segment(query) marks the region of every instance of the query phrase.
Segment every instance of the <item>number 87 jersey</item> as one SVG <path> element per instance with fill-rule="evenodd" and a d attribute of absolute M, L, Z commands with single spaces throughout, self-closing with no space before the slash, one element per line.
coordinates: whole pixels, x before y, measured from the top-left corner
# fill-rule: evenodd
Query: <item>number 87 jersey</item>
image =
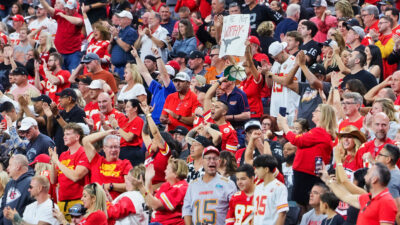
<path fill-rule="evenodd" d="M 182 217 L 191 216 L 194 225 L 199 225 L 203 224 L 212 225 L 224 225 L 229 205 L 229 201 L 232 196 L 237 190 L 235 184 L 229 179 L 217 174 L 212 180 L 206 183 L 202 181 L 202 177 L 195 180 L 190 183 L 184 199 L 184 203 L 182 211 Z"/>
<path fill-rule="evenodd" d="M 226 225 L 248 225 L 252 224 L 252 221 L 254 216 L 253 211 L 254 211 L 253 200 L 253 195 L 249 196 L 244 193 L 246 192 L 240 191 L 233 195 L 229 203 L 229 207 L 227 215 L 225 222 L 226 222 Z"/>

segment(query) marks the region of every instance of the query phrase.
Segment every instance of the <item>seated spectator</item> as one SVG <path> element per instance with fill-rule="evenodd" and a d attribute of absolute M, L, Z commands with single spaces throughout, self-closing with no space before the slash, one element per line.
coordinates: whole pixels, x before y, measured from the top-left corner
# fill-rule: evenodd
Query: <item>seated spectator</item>
<path fill-rule="evenodd" d="M 166 29 L 168 29 L 167 30 L 170 36 L 172 34 L 174 27 L 174 26 L 176 22 L 175 20 L 171 18 L 171 13 L 168 6 L 166 5 L 162 5 L 159 12 L 161 17 L 161 20 L 160 25 Z"/>
<path fill-rule="evenodd" d="M 384 80 L 383 75 L 383 71 L 382 56 L 379 47 L 378 47 L 374 45 L 370 45 L 366 47 L 365 48 L 366 58 L 366 62 L 365 69 L 373 75 L 376 79 L 378 84 L 382 81 Z"/>
<path fill-rule="evenodd" d="M 398 120 L 397 111 L 394 106 L 392 100 L 385 98 L 379 98 L 381 99 L 376 99 L 373 104 L 372 107 L 371 111 L 367 115 L 365 121 L 366 128 L 370 129 L 372 127 L 373 117 L 376 113 L 382 112 L 386 114 L 388 116 L 389 120 L 389 129 L 387 134 L 388 138 L 394 140 L 398 130 L 400 129 L 400 125 Z M 375 136 L 373 132 L 369 132 L 369 140 L 374 139 Z"/>
<path fill-rule="evenodd" d="M 277 25 L 276 30 L 274 36 L 275 39 L 279 41 L 284 41 L 280 39 L 280 37 L 290 31 L 296 31 L 298 26 L 298 22 L 300 18 L 300 9 L 301 11 L 300 5 L 296 4 L 291 4 L 287 7 L 286 12 L 286 18 L 285 18 Z"/>
<path fill-rule="evenodd" d="M 36 200 L 32 203 L 26 206 L 26 207 L 22 215 L 15 211 L 8 206 L 7 206 L 3 212 L 5 217 L 14 224 L 16 223 L 41 224 L 55 224 L 57 221 L 57 219 L 53 217 L 53 209 L 58 210 L 58 208 L 49 196 L 48 194 L 50 186 L 50 182 L 46 177 L 42 176 L 34 176 L 30 182 L 28 191 L 31 197 Z"/>
<path fill-rule="evenodd" d="M 175 41 L 171 54 L 175 55 L 179 52 L 190 52 L 196 50 L 197 42 L 196 38 L 194 36 L 193 27 L 189 19 L 183 19 L 179 21 L 178 34 L 177 40 Z"/>
<path fill-rule="evenodd" d="M 188 64 L 191 71 L 191 72 L 189 75 L 189 76 L 194 77 L 195 75 L 199 75 L 204 76 L 206 72 L 206 71 L 204 68 L 204 55 L 200 51 L 196 50 L 191 52 L 190 51 Z"/>
<path fill-rule="evenodd" d="M 34 86 L 28 83 L 28 73 L 25 67 L 18 67 L 12 71 L 10 75 L 10 76 L 14 76 L 15 84 L 15 85 L 11 92 L 14 98 L 14 100 L 19 100 L 17 99 L 21 96 L 29 96 L 30 98 L 39 96 L 40 94 L 39 90 Z"/>
<path fill-rule="evenodd" d="M 97 113 L 99 113 L 98 97 L 100 94 L 100 93 L 104 92 L 104 85 L 102 81 L 100 80 L 92 80 L 89 86 L 88 85 L 89 92 L 89 96 L 91 101 L 88 101 L 84 109 L 86 116 L 88 119 L 92 118 L 93 115 Z"/>
<path fill-rule="evenodd" d="M 217 168 L 219 173 L 223 176 L 230 179 L 231 180 L 236 183 L 236 178 L 235 173 L 237 169 L 237 165 L 235 157 L 231 152 L 227 151 L 221 151 L 220 154 L 220 164 L 218 168 Z"/>
<path fill-rule="evenodd" d="M 323 219 L 321 223 L 321 224 L 332 223 L 330 222 L 337 224 L 343 224 L 344 220 L 342 216 L 340 215 L 335 211 L 339 204 L 339 199 L 332 192 L 328 192 L 323 194 L 320 196 L 320 203 L 321 213 L 327 216 L 327 218 Z"/>
<path fill-rule="evenodd" d="M 0 198 L 2 198 L 4 194 L 4 191 L 6 186 L 9 181 L 9 177 L 6 171 L 1 171 L 0 174 Z"/>
<path fill-rule="evenodd" d="M 300 225 L 317 224 L 321 224 L 323 219 L 324 220 L 327 216 L 321 213 L 321 206 L 320 196 L 321 196 L 329 191 L 329 188 L 323 183 L 317 183 L 313 185 L 311 190 L 309 194 L 309 200 L 308 204 L 310 205 L 312 209 L 303 215 L 301 220 Z"/>

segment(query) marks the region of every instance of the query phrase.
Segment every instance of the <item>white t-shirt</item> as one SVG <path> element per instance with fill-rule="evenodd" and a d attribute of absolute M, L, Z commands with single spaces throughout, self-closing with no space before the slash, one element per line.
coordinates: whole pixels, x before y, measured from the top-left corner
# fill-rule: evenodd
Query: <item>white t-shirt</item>
<path fill-rule="evenodd" d="M 169 33 L 168 32 L 165 28 L 160 25 L 159 26 L 156 31 L 152 34 L 152 36 L 164 42 L 165 44 L 165 48 L 160 49 L 159 47 L 158 49 L 159 53 L 165 63 L 167 60 L 167 47 L 166 49 L 167 43 L 166 38 Z M 144 61 L 145 57 L 148 55 L 153 55 L 151 49 L 153 45 L 153 41 L 146 35 L 144 35 L 141 40 L 141 45 L 140 52 L 141 60 Z"/>
<path fill-rule="evenodd" d="M 287 196 L 288 194 L 286 186 L 282 183 L 275 179 L 269 183 L 265 187 L 263 182 L 256 186 L 253 199 L 253 203 L 255 210 L 254 220 L 254 224 L 275 224 L 278 218 L 278 214 L 281 212 L 289 211 Z"/>
<path fill-rule="evenodd" d="M 56 21 L 48 18 L 43 19 L 45 20 L 40 21 L 37 19 L 31 22 L 28 27 L 31 31 L 37 30 L 41 28 L 42 26 L 46 26 L 47 28 L 43 30 L 51 34 L 54 39 L 57 29 L 57 25 L 58 26 Z M 38 40 L 40 33 L 39 31 L 35 36 L 34 39 L 37 40 Z"/>
<path fill-rule="evenodd" d="M 136 213 L 137 214 L 131 214 L 121 219 L 117 220 L 115 224 L 118 225 L 147 225 L 149 220 L 149 214 L 144 210 L 145 203 L 144 199 L 140 192 L 136 191 L 130 191 L 120 194 L 117 198 L 113 200 L 113 204 L 117 203 L 120 199 L 124 197 L 128 197 L 132 202 L 134 206 Z"/>
<path fill-rule="evenodd" d="M 278 116 L 280 107 L 286 107 L 286 111 L 288 116 L 288 122 L 291 123 L 290 117 L 293 121 L 294 115 L 295 117 L 295 112 L 298 107 L 299 101 L 300 96 L 295 92 L 284 86 L 273 81 L 273 85 L 271 97 L 270 115 L 274 117 Z M 295 64 L 295 56 L 290 55 L 286 61 L 282 65 L 275 61 L 271 69 L 271 72 L 280 76 L 288 76 Z M 301 70 L 299 69 L 296 73 L 294 79 L 300 80 L 301 76 Z"/>
<path fill-rule="evenodd" d="M 123 86 L 117 98 L 118 101 L 122 101 L 132 99 L 137 99 L 137 96 L 142 95 L 147 95 L 147 94 L 143 85 L 141 84 L 135 84 L 130 90 L 126 91 L 127 85 Z"/>
<path fill-rule="evenodd" d="M 40 204 L 36 201 L 26 206 L 25 210 L 23 214 L 23 220 L 30 224 L 38 224 L 39 222 L 40 221 L 48 223 L 54 225 L 58 225 L 59 223 L 55 217 L 53 215 L 53 209 L 52 204 L 54 204 L 54 209 L 55 208 L 59 209 L 56 203 L 55 205 L 51 199 L 47 199 L 46 201 Z"/>

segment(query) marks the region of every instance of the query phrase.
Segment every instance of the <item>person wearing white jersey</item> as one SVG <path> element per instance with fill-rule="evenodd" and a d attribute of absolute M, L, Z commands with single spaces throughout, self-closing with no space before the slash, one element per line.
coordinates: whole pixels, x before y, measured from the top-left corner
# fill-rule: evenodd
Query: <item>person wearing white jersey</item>
<path fill-rule="evenodd" d="M 35 40 L 38 40 L 41 31 L 45 31 L 49 33 L 54 37 L 57 30 L 57 23 L 55 20 L 48 18 L 48 14 L 47 12 L 41 4 L 38 4 L 36 10 L 36 16 L 37 18 L 30 23 L 29 23 L 28 27 L 31 32 L 35 32 L 37 30 L 36 34 L 34 37 Z"/>
<path fill-rule="evenodd" d="M 255 173 L 258 179 L 262 180 L 264 181 L 256 186 L 254 193 L 253 201 L 253 205 L 255 209 L 254 220 L 253 218 L 254 224 L 266 224 L 283 225 L 285 221 L 286 215 L 289 209 L 287 198 L 288 192 L 286 186 L 275 178 L 274 174 L 274 170 L 278 164 L 277 160 L 271 155 L 261 155 L 256 157 L 252 165 L 255 167 Z"/>
<path fill-rule="evenodd" d="M 217 173 L 217 169 L 219 166 L 219 150 L 213 146 L 209 146 L 203 150 L 203 165 L 205 172 L 203 176 L 195 180 L 190 183 L 185 197 L 182 212 L 182 216 L 184 217 L 185 225 L 211 224 L 218 225 L 225 225 L 225 220 L 227 213 L 230 199 L 237 190 L 235 184 L 228 178 L 226 178 Z"/>
<path fill-rule="evenodd" d="M 270 108 L 270 115 L 277 118 L 280 108 L 282 107 L 286 108 L 286 112 L 289 124 L 292 124 L 293 120 L 295 117 L 295 112 L 298 107 L 300 97 L 297 93 L 282 85 L 276 82 L 280 79 L 284 79 L 281 77 L 287 76 L 292 69 L 295 65 L 295 56 L 289 55 L 285 50 L 287 43 L 285 42 L 281 43 L 277 41 L 271 44 L 269 48 L 269 53 L 275 61 L 268 76 L 267 83 L 269 87 L 272 87 L 271 101 Z M 301 76 L 301 70 L 299 69 L 296 73 L 294 79 L 300 80 Z"/>

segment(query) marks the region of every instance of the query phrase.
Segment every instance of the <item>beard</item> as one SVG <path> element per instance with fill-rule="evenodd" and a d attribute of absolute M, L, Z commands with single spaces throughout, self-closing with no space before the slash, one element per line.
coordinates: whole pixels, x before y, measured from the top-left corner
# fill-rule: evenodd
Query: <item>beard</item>
<path fill-rule="evenodd" d="M 293 163 L 295 157 L 295 153 L 293 153 L 284 158 L 284 162 L 285 162 L 289 164 L 293 164 Z"/>

